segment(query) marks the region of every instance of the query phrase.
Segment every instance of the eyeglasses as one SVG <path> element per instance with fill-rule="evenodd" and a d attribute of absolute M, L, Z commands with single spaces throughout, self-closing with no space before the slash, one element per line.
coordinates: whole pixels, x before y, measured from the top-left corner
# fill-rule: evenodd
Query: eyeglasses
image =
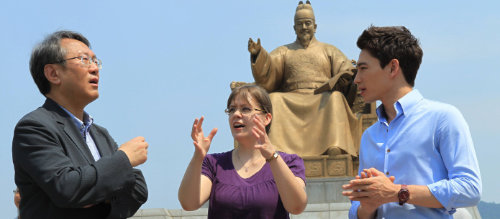
<path fill-rule="evenodd" d="M 225 109 L 225 113 L 230 116 L 234 114 L 237 110 L 238 111 L 243 115 L 248 115 L 252 113 L 254 111 L 263 112 L 267 112 L 264 110 L 253 108 L 254 109 L 247 107 L 238 108 L 234 107 L 231 107 L 227 109 Z"/>
<path fill-rule="evenodd" d="M 97 65 L 99 69 L 102 69 L 102 62 L 100 59 L 96 58 L 92 58 L 85 55 L 80 55 L 82 56 L 78 56 L 62 60 L 56 63 L 61 63 L 66 61 L 69 60 L 75 59 L 79 59 L 81 63 L 82 64 L 87 67 L 91 65 L 92 63 Z"/>

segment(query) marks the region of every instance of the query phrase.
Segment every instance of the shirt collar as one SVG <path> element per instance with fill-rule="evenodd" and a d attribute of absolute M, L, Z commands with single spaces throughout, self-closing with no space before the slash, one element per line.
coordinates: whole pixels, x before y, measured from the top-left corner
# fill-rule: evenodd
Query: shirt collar
<path fill-rule="evenodd" d="M 411 91 L 394 103 L 394 108 L 396 109 L 397 115 L 396 113 L 396 118 L 409 112 L 417 103 L 423 99 L 423 97 L 420 92 L 416 89 L 414 89 Z M 376 112 L 380 122 L 387 122 L 385 111 L 385 110 L 382 103 L 377 109 Z"/>
<path fill-rule="evenodd" d="M 85 138 L 85 132 L 87 132 L 92 124 L 93 124 L 93 117 L 88 114 L 88 113 L 84 111 L 83 120 L 84 121 L 82 121 L 75 116 L 73 114 L 63 107 L 59 105 L 71 118 L 73 122 Z"/>

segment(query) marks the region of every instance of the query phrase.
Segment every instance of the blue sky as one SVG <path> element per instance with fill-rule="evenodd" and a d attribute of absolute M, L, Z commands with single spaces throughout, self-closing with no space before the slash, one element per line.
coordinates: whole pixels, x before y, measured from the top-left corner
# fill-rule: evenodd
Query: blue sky
<path fill-rule="evenodd" d="M 16 214 L 11 191 L 15 188 L 11 151 L 11 141 L 15 124 L 24 115 L 42 104 L 45 99 L 38 91 L 30 75 L 28 65 L 31 48 L 50 32 L 66 29 L 82 32 L 91 42 L 93 50 L 103 62 L 100 84 L 100 98 L 86 108 L 98 124 L 106 127 L 119 145 L 138 135 L 145 136 L 150 145 L 148 162 L 140 166 L 148 183 L 150 196 L 143 208 L 180 208 L 177 199 L 177 189 L 194 149 L 189 135 L 194 117 L 206 116 L 205 129 L 219 128 L 210 151 L 219 152 L 231 150 L 233 143 L 224 109 L 231 81 L 252 81 L 247 43 L 249 37 L 260 37 L 264 48 L 269 51 L 283 44 L 294 41 L 293 16 L 297 1 L 164 1 L 74 1 L 44 1 L 3 1 L 0 10 L 1 75 L 6 83 L 0 87 L 0 168 L 3 176 L 0 182 L 0 211 L 10 218 Z M 463 2 L 449 0 L 439 1 L 421 1 L 412 4 L 386 0 L 378 1 L 361 0 L 357 1 L 312 1 L 318 27 L 316 35 L 318 40 L 335 45 L 351 59 L 358 59 L 359 51 L 355 44 L 357 37 L 371 24 L 378 26 L 403 25 L 409 28 L 420 40 L 424 53 L 423 62 L 417 76 L 416 87 L 427 98 L 452 104 L 459 108 L 470 125 L 483 180 L 483 201 L 500 202 L 497 171 L 500 136 L 498 132 L 500 105 L 497 84 L 500 78 L 494 63 L 498 62 L 496 56 L 500 48 L 500 15 L 497 11 L 500 5 L 497 1 Z"/>

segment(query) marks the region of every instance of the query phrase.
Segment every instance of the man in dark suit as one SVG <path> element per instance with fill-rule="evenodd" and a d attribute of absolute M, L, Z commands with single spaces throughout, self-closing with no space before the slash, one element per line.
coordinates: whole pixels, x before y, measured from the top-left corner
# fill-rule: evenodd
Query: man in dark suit
<path fill-rule="evenodd" d="M 143 137 L 137 137 L 118 147 L 106 129 L 93 123 L 93 118 L 83 109 L 98 97 L 99 72 L 102 63 L 91 50 L 89 41 L 81 34 L 69 31 L 60 31 L 52 34 L 33 49 L 30 62 L 30 69 L 32 76 L 40 91 L 46 98 L 44 105 L 24 116 L 15 127 L 12 150 L 15 173 L 15 181 L 21 194 L 20 217 L 24 219 L 63 218 L 124 218 L 132 216 L 147 199 L 147 187 L 141 171 L 133 168 L 147 161 L 147 150 L 148 144 Z"/>

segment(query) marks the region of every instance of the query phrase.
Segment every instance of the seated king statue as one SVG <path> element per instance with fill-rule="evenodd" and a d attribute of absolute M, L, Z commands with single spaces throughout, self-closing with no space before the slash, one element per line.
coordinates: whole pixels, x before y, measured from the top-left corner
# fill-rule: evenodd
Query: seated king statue
<path fill-rule="evenodd" d="M 250 38 L 247 46 L 251 56 L 251 67 L 255 82 L 269 92 L 274 110 L 272 123 L 269 135 L 270 140 L 282 151 L 289 153 L 295 153 L 301 156 L 309 156 L 347 154 L 357 157 L 358 153 L 361 134 L 361 121 L 351 110 L 357 88 L 352 82 L 355 69 L 350 60 L 335 46 L 318 41 L 315 36 L 317 26 L 313 10 L 309 1 L 304 4 L 301 0 L 296 10 L 294 18 L 294 29 L 297 37 L 295 42 L 281 46 L 269 53 L 261 45 L 259 38 L 256 43 Z"/>

